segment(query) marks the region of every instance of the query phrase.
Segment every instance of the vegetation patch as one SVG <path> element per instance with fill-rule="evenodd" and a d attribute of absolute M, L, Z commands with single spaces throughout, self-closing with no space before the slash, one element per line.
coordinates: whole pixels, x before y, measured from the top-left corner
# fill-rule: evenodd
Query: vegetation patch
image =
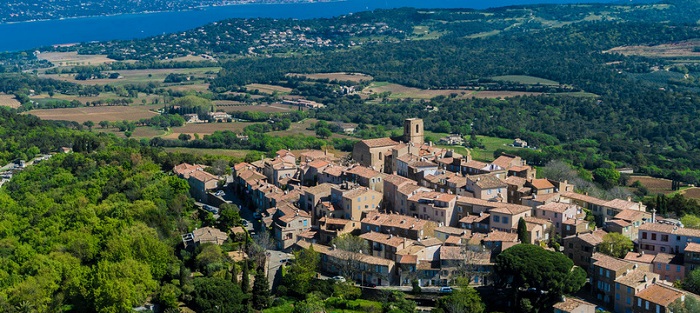
<path fill-rule="evenodd" d="M 532 76 L 520 75 L 506 75 L 504 76 L 498 76 L 492 77 L 493 80 L 500 81 L 505 81 L 512 82 L 529 85 L 539 85 L 556 86 L 560 84 L 558 82 L 542 78 Z"/>
<path fill-rule="evenodd" d="M 159 114 L 151 110 L 153 110 L 161 107 L 149 105 L 147 106 L 108 106 L 88 107 L 48 109 L 33 110 L 29 113 L 42 119 L 49 120 L 55 120 L 74 121 L 80 123 L 87 121 L 92 121 L 96 123 L 100 121 L 110 121 L 110 122 L 127 120 L 128 121 L 137 121 L 141 119 L 147 119 Z"/>
<path fill-rule="evenodd" d="M 280 94 L 288 94 L 293 90 L 290 88 L 284 87 L 276 85 L 262 84 L 250 84 L 245 86 L 250 91 L 258 90 L 261 93 L 271 94 L 275 93 Z"/>
<path fill-rule="evenodd" d="M 16 100 L 14 96 L 12 95 L 0 94 L 0 106 L 4 106 L 12 108 L 16 108 L 20 107 L 20 102 Z"/>
<path fill-rule="evenodd" d="M 331 81 L 335 80 L 340 81 L 350 81 L 358 83 L 364 81 L 369 81 L 373 80 L 373 77 L 369 75 L 360 73 L 336 72 L 334 73 L 323 73 L 305 74 L 291 73 L 287 75 L 292 76 L 301 76 L 306 77 L 310 79 L 317 80 L 322 80 L 327 79 Z"/>

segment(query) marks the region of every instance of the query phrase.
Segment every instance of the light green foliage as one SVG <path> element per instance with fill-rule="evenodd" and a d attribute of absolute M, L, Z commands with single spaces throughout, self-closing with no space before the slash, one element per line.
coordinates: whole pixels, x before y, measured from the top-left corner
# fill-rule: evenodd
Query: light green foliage
<path fill-rule="evenodd" d="M 304 301 L 297 302 L 294 306 L 294 313 L 320 313 L 325 312 L 325 306 L 323 300 L 319 296 L 314 293 L 310 293 Z"/>
<path fill-rule="evenodd" d="M 95 305 L 98 309 L 98 312 L 123 312 L 128 310 L 143 303 L 149 295 L 155 291 L 157 282 L 152 279 L 150 270 L 147 265 L 131 259 L 118 262 L 103 261 L 98 264 L 95 273 L 95 285 L 97 286 L 94 290 Z"/>
<path fill-rule="evenodd" d="M 361 295 L 361 289 L 351 282 L 347 281 L 345 282 L 338 282 L 333 285 L 333 296 L 343 299 L 350 300 L 358 299 Z"/>
<path fill-rule="evenodd" d="M 682 288 L 696 294 L 700 293 L 700 269 L 697 269 L 692 271 L 687 275 L 682 284 Z"/>
<path fill-rule="evenodd" d="M 620 178 L 620 174 L 617 170 L 609 168 L 598 168 L 593 171 L 594 181 L 600 184 L 604 189 L 609 189 L 617 185 Z"/>
<path fill-rule="evenodd" d="M 618 258 L 624 258 L 627 253 L 633 249 L 634 245 L 630 239 L 619 233 L 614 233 L 612 232 L 605 235 L 602 242 L 599 246 L 599 251 L 605 254 Z"/>
<path fill-rule="evenodd" d="M 303 296 L 309 290 L 312 280 L 316 277 L 320 262 L 320 256 L 318 252 L 314 251 L 313 246 L 309 249 L 305 249 L 294 252 L 295 261 L 289 268 L 284 278 L 284 282 L 290 292 L 294 292 Z"/>
<path fill-rule="evenodd" d="M 236 313 L 245 311 L 242 302 L 245 296 L 238 286 L 227 280 L 219 278 L 198 278 L 194 280 L 194 299 L 191 305 L 197 312 L 210 313 Z"/>
<path fill-rule="evenodd" d="M 233 204 L 224 203 L 219 207 L 220 211 L 218 222 L 219 229 L 223 231 L 228 231 L 231 227 L 239 225 L 241 221 L 240 210 L 237 205 Z"/>
<path fill-rule="evenodd" d="M 697 229 L 700 228 L 700 217 L 690 214 L 685 214 L 680 220 L 684 226 L 684 227 Z"/>
<path fill-rule="evenodd" d="M 680 313 L 689 313 L 700 312 L 700 301 L 693 295 L 686 295 L 684 301 L 681 301 L 681 299 L 678 299 L 671 303 L 668 308 L 669 312 Z"/>
<path fill-rule="evenodd" d="M 450 295 L 443 297 L 438 300 L 437 307 L 445 313 L 481 313 L 485 312 L 485 306 L 476 290 L 468 285 L 463 285 L 454 290 Z"/>

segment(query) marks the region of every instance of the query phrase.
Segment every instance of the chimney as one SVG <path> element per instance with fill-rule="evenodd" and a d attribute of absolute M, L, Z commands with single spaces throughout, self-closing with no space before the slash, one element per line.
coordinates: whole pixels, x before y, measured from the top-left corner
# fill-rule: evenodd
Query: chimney
<path fill-rule="evenodd" d="M 654 209 L 652 209 L 651 213 L 652 211 L 652 214 L 651 223 L 655 223 L 656 221 L 656 210 Z"/>

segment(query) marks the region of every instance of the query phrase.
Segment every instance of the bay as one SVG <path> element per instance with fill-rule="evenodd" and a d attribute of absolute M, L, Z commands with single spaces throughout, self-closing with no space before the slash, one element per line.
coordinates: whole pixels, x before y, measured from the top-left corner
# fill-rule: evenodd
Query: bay
<path fill-rule="evenodd" d="M 5 24 L 0 24 L 0 51 L 17 51 L 33 49 L 45 46 L 59 44 L 141 38 L 191 29 L 209 23 L 229 18 L 253 18 L 257 17 L 276 18 L 296 18 L 300 19 L 325 18 L 361 11 L 404 7 L 427 8 L 465 8 L 482 9 L 501 6 L 549 3 L 578 3 L 582 1 L 568 0 L 435 0 L 431 1 L 421 0 L 345 0 L 347 1 L 295 4 L 249 4 L 209 7 L 189 11 L 145 13 L 66 19 Z M 590 0 L 586 2 L 604 3 L 615 2 L 608 0 Z"/>

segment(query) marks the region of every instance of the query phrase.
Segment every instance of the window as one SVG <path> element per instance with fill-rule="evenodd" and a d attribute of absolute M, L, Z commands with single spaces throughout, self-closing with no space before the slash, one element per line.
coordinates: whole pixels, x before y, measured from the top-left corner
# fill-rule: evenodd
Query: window
<path fill-rule="evenodd" d="M 362 201 L 361 197 L 358 197 L 357 201 L 360 202 Z"/>
<path fill-rule="evenodd" d="M 493 218 L 494 222 L 500 222 L 500 216 L 494 215 Z"/>
<path fill-rule="evenodd" d="M 620 290 L 620 284 L 618 283 L 616 283 L 616 290 Z"/>
<path fill-rule="evenodd" d="M 628 295 L 626 298 L 626 304 L 629 305 L 631 304 L 631 299 Z"/>
<path fill-rule="evenodd" d="M 508 217 L 503 217 L 502 219 L 502 223 L 506 223 L 506 225 L 509 221 Z"/>
<path fill-rule="evenodd" d="M 558 213 L 555 212 L 554 214 L 554 218 L 557 218 L 558 217 Z"/>
<path fill-rule="evenodd" d="M 573 249 L 573 243 L 569 243 L 568 246 L 570 249 Z"/>
<path fill-rule="evenodd" d="M 668 235 L 661 235 L 661 241 L 668 242 L 669 240 Z"/>
<path fill-rule="evenodd" d="M 666 248 L 665 247 L 661 247 L 660 250 L 661 252 L 665 252 L 666 250 Z"/>
<path fill-rule="evenodd" d="M 657 269 L 660 270 L 661 270 L 661 264 L 657 264 Z"/>
<path fill-rule="evenodd" d="M 647 239 L 647 233 L 646 232 L 642 232 L 642 239 Z"/>
<path fill-rule="evenodd" d="M 656 233 L 652 233 L 651 236 L 651 240 L 657 240 L 657 235 Z"/>
<path fill-rule="evenodd" d="M 640 307 L 642 306 L 642 299 L 640 298 L 638 298 L 638 305 L 637 303 L 638 307 Z"/>
<path fill-rule="evenodd" d="M 618 302 L 620 299 L 620 294 L 616 294 L 616 295 L 615 297 Z"/>
<path fill-rule="evenodd" d="M 308 224 L 308 221 L 307 220 L 303 220 L 303 225 L 305 228 Z"/>
<path fill-rule="evenodd" d="M 682 266 L 678 265 L 676 267 L 676 272 L 680 272 L 681 271 L 681 267 Z"/>
<path fill-rule="evenodd" d="M 669 271 L 670 269 L 670 264 L 666 264 L 666 271 Z"/>
<path fill-rule="evenodd" d="M 631 287 L 627 287 L 627 292 L 628 294 L 632 294 L 632 288 Z"/>
<path fill-rule="evenodd" d="M 610 275 L 610 271 L 608 270 L 606 270 L 606 277 L 608 277 L 609 279 Z"/>

